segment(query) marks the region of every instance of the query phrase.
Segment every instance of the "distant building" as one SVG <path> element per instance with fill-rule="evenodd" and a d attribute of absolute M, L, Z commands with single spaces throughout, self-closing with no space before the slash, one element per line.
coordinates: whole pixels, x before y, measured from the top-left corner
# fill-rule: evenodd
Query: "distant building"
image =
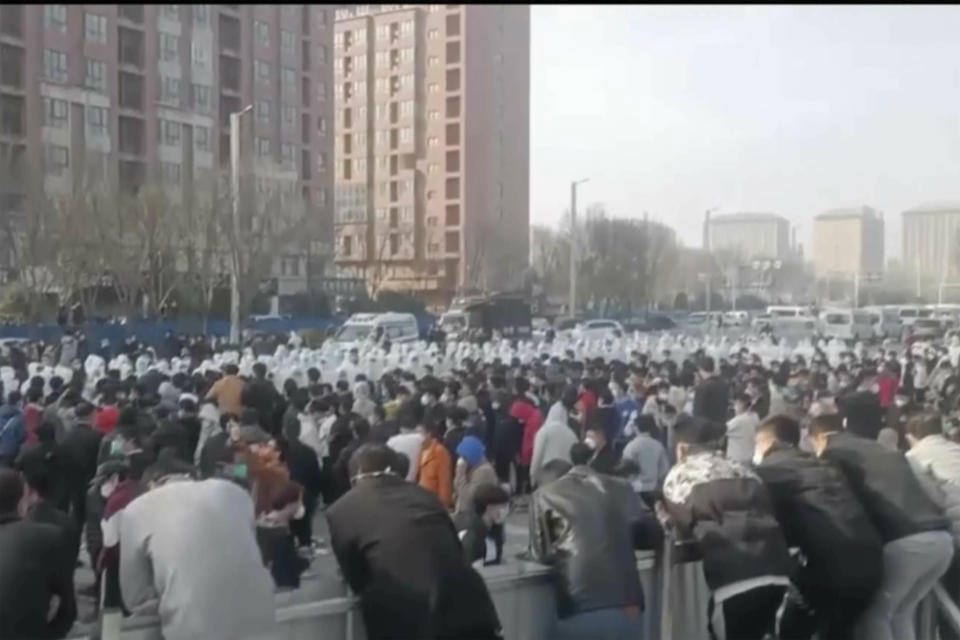
<path fill-rule="evenodd" d="M 706 222 L 707 248 L 712 252 L 724 252 L 739 255 L 741 260 L 746 261 L 760 258 L 775 259 L 784 259 L 790 256 L 790 224 L 785 218 L 771 213 L 734 213 L 709 217 Z"/>
<path fill-rule="evenodd" d="M 955 246 L 960 236 L 960 202 L 939 202 L 924 204 L 903 212 L 903 270 L 914 275 L 918 269 L 922 276 L 939 279 L 945 275 L 952 281 L 960 276 Z"/>
<path fill-rule="evenodd" d="M 884 222 L 881 214 L 870 207 L 861 207 L 834 209 L 816 216 L 814 220 L 813 243 L 813 263 L 818 276 L 883 273 L 885 256 L 884 247 Z"/>
<path fill-rule="evenodd" d="M 420 292 L 431 304 L 447 304 L 456 293 L 465 289 L 503 290 L 519 286 L 529 261 L 529 137 L 530 8 L 526 5 L 465 5 L 352 5 L 337 11 L 334 40 L 336 137 L 335 202 L 336 263 L 340 274 L 365 278 L 371 293 L 388 289 Z"/>

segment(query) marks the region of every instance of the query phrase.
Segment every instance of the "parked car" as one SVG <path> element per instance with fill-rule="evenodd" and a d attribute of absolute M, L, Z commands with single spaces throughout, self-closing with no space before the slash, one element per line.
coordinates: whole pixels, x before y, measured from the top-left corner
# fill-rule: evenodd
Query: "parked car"
<path fill-rule="evenodd" d="M 583 323 L 573 330 L 573 335 L 575 339 L 579 339 L 591 341 L 598 341 L 615 338 L 623 335 L 624 331 L 623 326 L 619 322 L 612 320 L 601 319 L 599 320 L 590 320 Z"/>
<path fill-rule="evenodd" d="M 932 340 L 940 337 L 943 333 L 943 328 L 940 320 L 935 318 L 915 318 L 909 327 L 912 331 L 912 335 L 917 339 L 922 340 Z"/>
<path fill-rule="evenodd" d="M 824 336 L 831 338 L 838 338 L 844 340 L 866 340 L 874 338 L 874 314 L 866 311 L 846 309 L 827 309 L 820 314 L 820 329 Z"/>

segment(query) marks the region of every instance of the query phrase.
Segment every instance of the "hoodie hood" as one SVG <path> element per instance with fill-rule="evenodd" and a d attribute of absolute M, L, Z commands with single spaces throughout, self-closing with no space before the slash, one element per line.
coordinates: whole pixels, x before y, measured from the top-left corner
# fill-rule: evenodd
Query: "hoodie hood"
<path fill-rule="evenodd" d="M 560 401 L 554 403 L 549 410 L 544 426 L 547 427 L 553 424 L 561 425 L 565 428 L 568 428 L 568 419 L 569 415 L 566 409 Z"/>

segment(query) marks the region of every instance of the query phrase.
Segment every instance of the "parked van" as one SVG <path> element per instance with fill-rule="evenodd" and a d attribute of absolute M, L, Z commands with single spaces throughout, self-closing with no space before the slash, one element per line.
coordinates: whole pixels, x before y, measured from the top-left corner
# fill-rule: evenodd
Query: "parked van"
<path fill-rule="evenodd" d="M 766 314 L 770 316 L 769 323 L 773 330 L 779 333 L 801 333 L 812 332 L 816 330 L 817 320 L 810 307 L 802 306 L 769 306 Z"/>
<path fill-rule="evenodd" d="M 730 326 L 747 326 L 750 324 L 749 319 L 749 315 L 747 311 L 741 311 L 729 311 L 724 313 L 724 323 Z"/>
<path fill-rule="evenodd" d="M 419 328 L 415 315 L 407 313 L 384 313 L 380 314 L 366 313 L 358 313 L 351 316 L 340 328 L 335 335 L 335 339 L 339 344 L 353 346 L 365 340 L 374 340 L 378 334 L 382 328 L 382 337 L 394 343 L 416 342 L 420 336 Z"/>
<path fill-rule="evenodd" d="M 913 326 L 917 319 L 924 318 L 931 318 L 934 310 L 915 305 L 905 305 L 898 308 L 898 314 L 902 327 Z"/>
<path fill-rule="evenodd" d="M 845 340 L 868 340 L 874 338 L 874 324 L 875 314 L 864 310 L 838 309 L 830 309 L 820 313 L 820 329 L 824 336 L 830 338 L 837 338 Z"/>
<path fill-rule="evenodd" d="M 895 338 L 900 336 L 902 332 L 902 324 L 899 315 L 899 307 L 889 305 L 884 306 L 875 306 L 867 307 L 863 310 L 871 314 L 873 321 L 874 337 L 881 338 Z"/>

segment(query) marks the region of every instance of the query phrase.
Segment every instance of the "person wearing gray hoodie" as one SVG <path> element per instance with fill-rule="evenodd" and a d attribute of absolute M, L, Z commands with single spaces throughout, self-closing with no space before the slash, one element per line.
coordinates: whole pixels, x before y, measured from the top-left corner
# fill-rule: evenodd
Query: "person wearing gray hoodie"
<path fill-rule="evenodd" d="M 570 453 L 571 447 L 578 442 L 578 438 L 568 424 L 569 412 L 572 405 L 566 404 L 571 399 L 575 402 L 576 398 L 575 394 L 565 393 L 563 397 L 552 405 L 548 413 L 546 421 L 537 432 L 534 439 L 533 452 L 530 470 L 531 480 L 534 487 L 539 486 L 544 465 L 554 459 L 560 459 L 567 462 L 571 462 Z"/>

